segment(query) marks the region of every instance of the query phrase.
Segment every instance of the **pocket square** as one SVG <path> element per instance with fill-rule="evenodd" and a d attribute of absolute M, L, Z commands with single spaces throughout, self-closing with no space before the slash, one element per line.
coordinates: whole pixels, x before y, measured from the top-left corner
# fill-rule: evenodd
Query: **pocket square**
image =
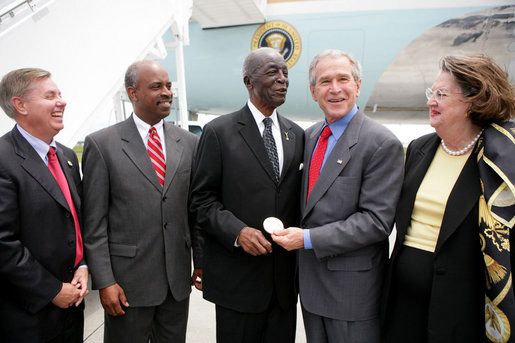
<path fill-rule="evenodd" d="M 304 166 L 303 162 L 302 164 L 301 162 L 299 166 L 299 171 L 302 170 L 303 170 Z"/>

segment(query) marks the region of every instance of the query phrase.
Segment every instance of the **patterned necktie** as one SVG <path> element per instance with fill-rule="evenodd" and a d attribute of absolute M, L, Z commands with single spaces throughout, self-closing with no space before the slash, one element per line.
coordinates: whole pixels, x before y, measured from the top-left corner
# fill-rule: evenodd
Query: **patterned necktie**
<path fill-rule="evenodd" d="M 268 154 L 270 160 L 272 164 L 275 177 L 275 181 L 278 183 L 280 178 L 278 157 L 276 145 L 274 138 L 272 134 L 272 126 L 273 122 L 271 118 L 266 118 L 263 120 L 265 127 L 263 134 L 263 138 L 264 144 Z"/>
<path fill-rule="evenodd" d="M 63 172 L 59 164 L 54 148 L 50 147 L 48 154 L 48 166 L 50 171 L 56 180 L 65 198 L 73 217 L 75 228 L 76 244 L 76 248 L 75 267 L 82 260 L 83 256 L 83 247 L 81 235 L 79 222 L 76 210 L 70 192 L 69 185 Z"/>
<path fill-rule="evenodd" d="M 309 172 L 309 180 L 307 200 L 309 199 L 309 195 L 319 176 L 322 164 L 326 150 L 328 141 L 328 137 L 332 134 L 329 126 L 325 126 L 321 134 L 319 139 L 318 144 L 312 157 Z"/>
<path fill-rule="evenodd" d="M 159 180 L 162 186 L 164 185 L 166 166 L 166 164 L 159 135 L 158 136 L 157 130 L 152 126 L 149 131 L 149 136 L 147 146 L 147 150 Z"/>

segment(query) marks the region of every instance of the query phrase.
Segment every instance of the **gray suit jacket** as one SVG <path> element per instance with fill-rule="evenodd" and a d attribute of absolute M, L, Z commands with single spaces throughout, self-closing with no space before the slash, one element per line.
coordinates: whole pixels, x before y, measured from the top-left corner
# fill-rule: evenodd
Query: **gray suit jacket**
<path fill-rule="evenodd" d="M 117 282 L 123 289 L 131 306 L 154 306 L 163 302 L 169 288 L 175 300 L 184 300 L 191 292 L 191 247 L 193 242 L 195 251 L 199 253 L 196 226 L 189 223 L 188 200 L 193 157 L 198 141 L 196 136 L 169 123 L 164 124 L 167 163 L 164 188 L 159 182 L 143 142 L 132 117 L 125 121 L 94 133 L 86 137 L 83 156 L 84 212 L 84 242 L 87 262 L 91 271 L 93 289 L 102 289 Z"/>
<path fill-rule="evenodd" d="M 403 148 L 398 139 L 388 130 L 367 117 L 360 110 L 351 121 L 331 152 L 306 204 L 308 174 L 312 154 L 324 122 L 317 123 L 306 131 L 306 141 L 304 158 L 305 172 L 303 178 L 301 199 L 301 227 L 310 231 L 313 250 L 303 249 L 299 251 L 299 285 L 302 304 L 308 311 L 321 316 L 348 321 L 366 320 L 378 317 L 380 294 L 382 284 L 383 268 L 388 252 L 388 237 L 393 225 L 395 209 L 400 193 L 403 177 Z"/>

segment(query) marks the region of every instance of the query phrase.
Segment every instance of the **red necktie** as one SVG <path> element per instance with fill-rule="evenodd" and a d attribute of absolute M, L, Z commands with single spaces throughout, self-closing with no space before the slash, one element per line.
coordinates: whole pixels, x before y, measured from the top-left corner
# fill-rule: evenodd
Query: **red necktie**
<path fill-rule="evenodd" d="M 162 148 L 161 141 L 156 129 L 152 126 L 149 131 L 149 136 L 147 146 L 147 150 L 159 180 L 162 186 L 164 185 L 166 165 Z"/>
<path fill-rule="evenodd" d="M 75 265 L 76 267 L 83 257 L 83 247 L 81 235 L 79 222 L 76 210 L 70 192 L 69 185 L 63 172 L 59 164 L 54 148 L 50 147 L 48 154 L 48 166 L 50 171 L 56 180 L 66 200 L 73 217 L 75 226 L 76 244 L 76 249 Z"/>
<path fill-rule="evenodd" d="M 312 157 L 309 171 L 308 190 L 307 200 L 309 199 L 309 195 L 319 176 L 322 164 L 326 150 L 328 141 L 328 137 L 332 134 L 329 126 L 325 126 L 321 134 L 316 148 Z"/>

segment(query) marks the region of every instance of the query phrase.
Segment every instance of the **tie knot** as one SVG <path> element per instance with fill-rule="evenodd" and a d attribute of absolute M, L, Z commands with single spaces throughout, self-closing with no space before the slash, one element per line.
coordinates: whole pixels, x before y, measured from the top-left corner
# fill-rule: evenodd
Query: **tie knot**
<path fill-rule="evenodd" d="M 265 127 L 266 128 L 268 128 L 272 126 L 273 120 L 270 118 L 268 117 L 264 119 L 263 120 Z"/>
<path fill-rule="evenodd" d="M 56 157 L 56 153 L 54 148 L 51 145 L 47 154 L 49 158 L 53 158 Z"/>
<path fill-rule="evenodd" d="M 323 130 L 321 134 L 321 138 L 325 139 L 326 138 L 330 136 L 331 135 L 331 131 L 329 126 L 325 126 L 325 128 Z"/>
<path fill-rule="evenodd" d="M 155 127 L 151 127 L 149 130 L 150 137 L 151 136 L 157 134 L 157 131 Z"/>

